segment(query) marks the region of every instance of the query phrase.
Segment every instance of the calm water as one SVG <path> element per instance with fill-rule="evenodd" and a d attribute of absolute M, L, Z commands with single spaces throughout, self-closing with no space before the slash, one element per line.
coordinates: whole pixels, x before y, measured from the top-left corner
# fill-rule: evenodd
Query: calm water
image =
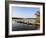
<path fill-rule="evenodd" d="M 24 24 L 20 23 L 17 23 L 14 19 L 12 22 L 12 31 L 17 31 L 28 30 L 35 30 L 35 26 L 31 25 Z"/>

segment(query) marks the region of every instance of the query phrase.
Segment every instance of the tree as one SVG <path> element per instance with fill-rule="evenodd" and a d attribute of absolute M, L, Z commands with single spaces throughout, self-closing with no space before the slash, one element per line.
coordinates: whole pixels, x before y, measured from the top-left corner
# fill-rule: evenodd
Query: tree
<path fill-rule="evenodd" d="M 36 15 L 35 24 L 36 29 L 38 29 L 40 26 L 40 11 L 37 11 L 35 15 Z"/>

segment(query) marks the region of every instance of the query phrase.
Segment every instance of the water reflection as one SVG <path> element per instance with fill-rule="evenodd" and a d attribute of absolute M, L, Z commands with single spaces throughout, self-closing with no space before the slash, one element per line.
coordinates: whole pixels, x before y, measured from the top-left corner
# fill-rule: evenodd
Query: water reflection
<path fill-rule="evenodd" d="M 30 25 L 19 23 L 18 23 L 14 20 L 12 20 L 12 31 L 17 31 L 28 30 L 35 30 L 35 26 L 34 25 Z"/>

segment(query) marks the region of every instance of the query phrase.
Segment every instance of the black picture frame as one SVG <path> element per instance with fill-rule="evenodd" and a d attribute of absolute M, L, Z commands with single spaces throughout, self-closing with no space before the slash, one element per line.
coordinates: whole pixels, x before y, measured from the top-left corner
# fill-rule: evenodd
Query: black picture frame
<path fill-rule="evenodd" d="M 36 36 L 45 35 L 45 3 L 41 2 L 31 2 L 19 1 L 5 1 L 5 37 L 17 37 L 28 36 Z M 43 7 L 43 33 L 32 34 L 28 34 L 20 35 L 8 35 L 9 33 L 9 26 L 8 28 L 9 24 L 8 25 L 9 17 L 9 5 L 10 3 L 13 4 L 17 3 L 28 4 L 40 5 L 44 6 Z"/>

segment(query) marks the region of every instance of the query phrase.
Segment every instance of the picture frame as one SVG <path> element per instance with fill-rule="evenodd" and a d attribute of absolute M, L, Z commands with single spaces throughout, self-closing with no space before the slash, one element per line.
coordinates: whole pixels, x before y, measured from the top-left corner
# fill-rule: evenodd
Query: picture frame
<path fill-rule="evenodd" d="M 45 3 L 42 3 L 43 2 L 7 1 L 5 2 L 5 35 L 6 37 L 21 37 L 21 36 L 40 36 L 40 35 L 45 35 Z M 22 30 L 21 31 L 12 31 L 12 24 L 11 23 L 12 23 L 12 21 L 10 21 L 11 19 L 15 19 L 14 16 L 10 16 L 11 14 L 12 13 L 14 15 L 11 11 L 13 10 L 14 11 L 12 7 L 25 7 L 24 10 L 26 7 L 35 7 L 35 8 L 40 8 L 40 28 L 39 28 L 40 30 L 38 31 L 38 30 L 36 31 L 35 29 L 34 31 L 30 31 L 30 30 L 24 30 L 24 31 Z M 25 17 L 23 16 L 23 18 L 19 18 L 19 19 L 23 19 Z M 18 19 L 17 17 L 16 19 Z M 11 10 L 12 9 L 12 10 Z M 29 13 L 28 13 L 29 14 Z"/>

